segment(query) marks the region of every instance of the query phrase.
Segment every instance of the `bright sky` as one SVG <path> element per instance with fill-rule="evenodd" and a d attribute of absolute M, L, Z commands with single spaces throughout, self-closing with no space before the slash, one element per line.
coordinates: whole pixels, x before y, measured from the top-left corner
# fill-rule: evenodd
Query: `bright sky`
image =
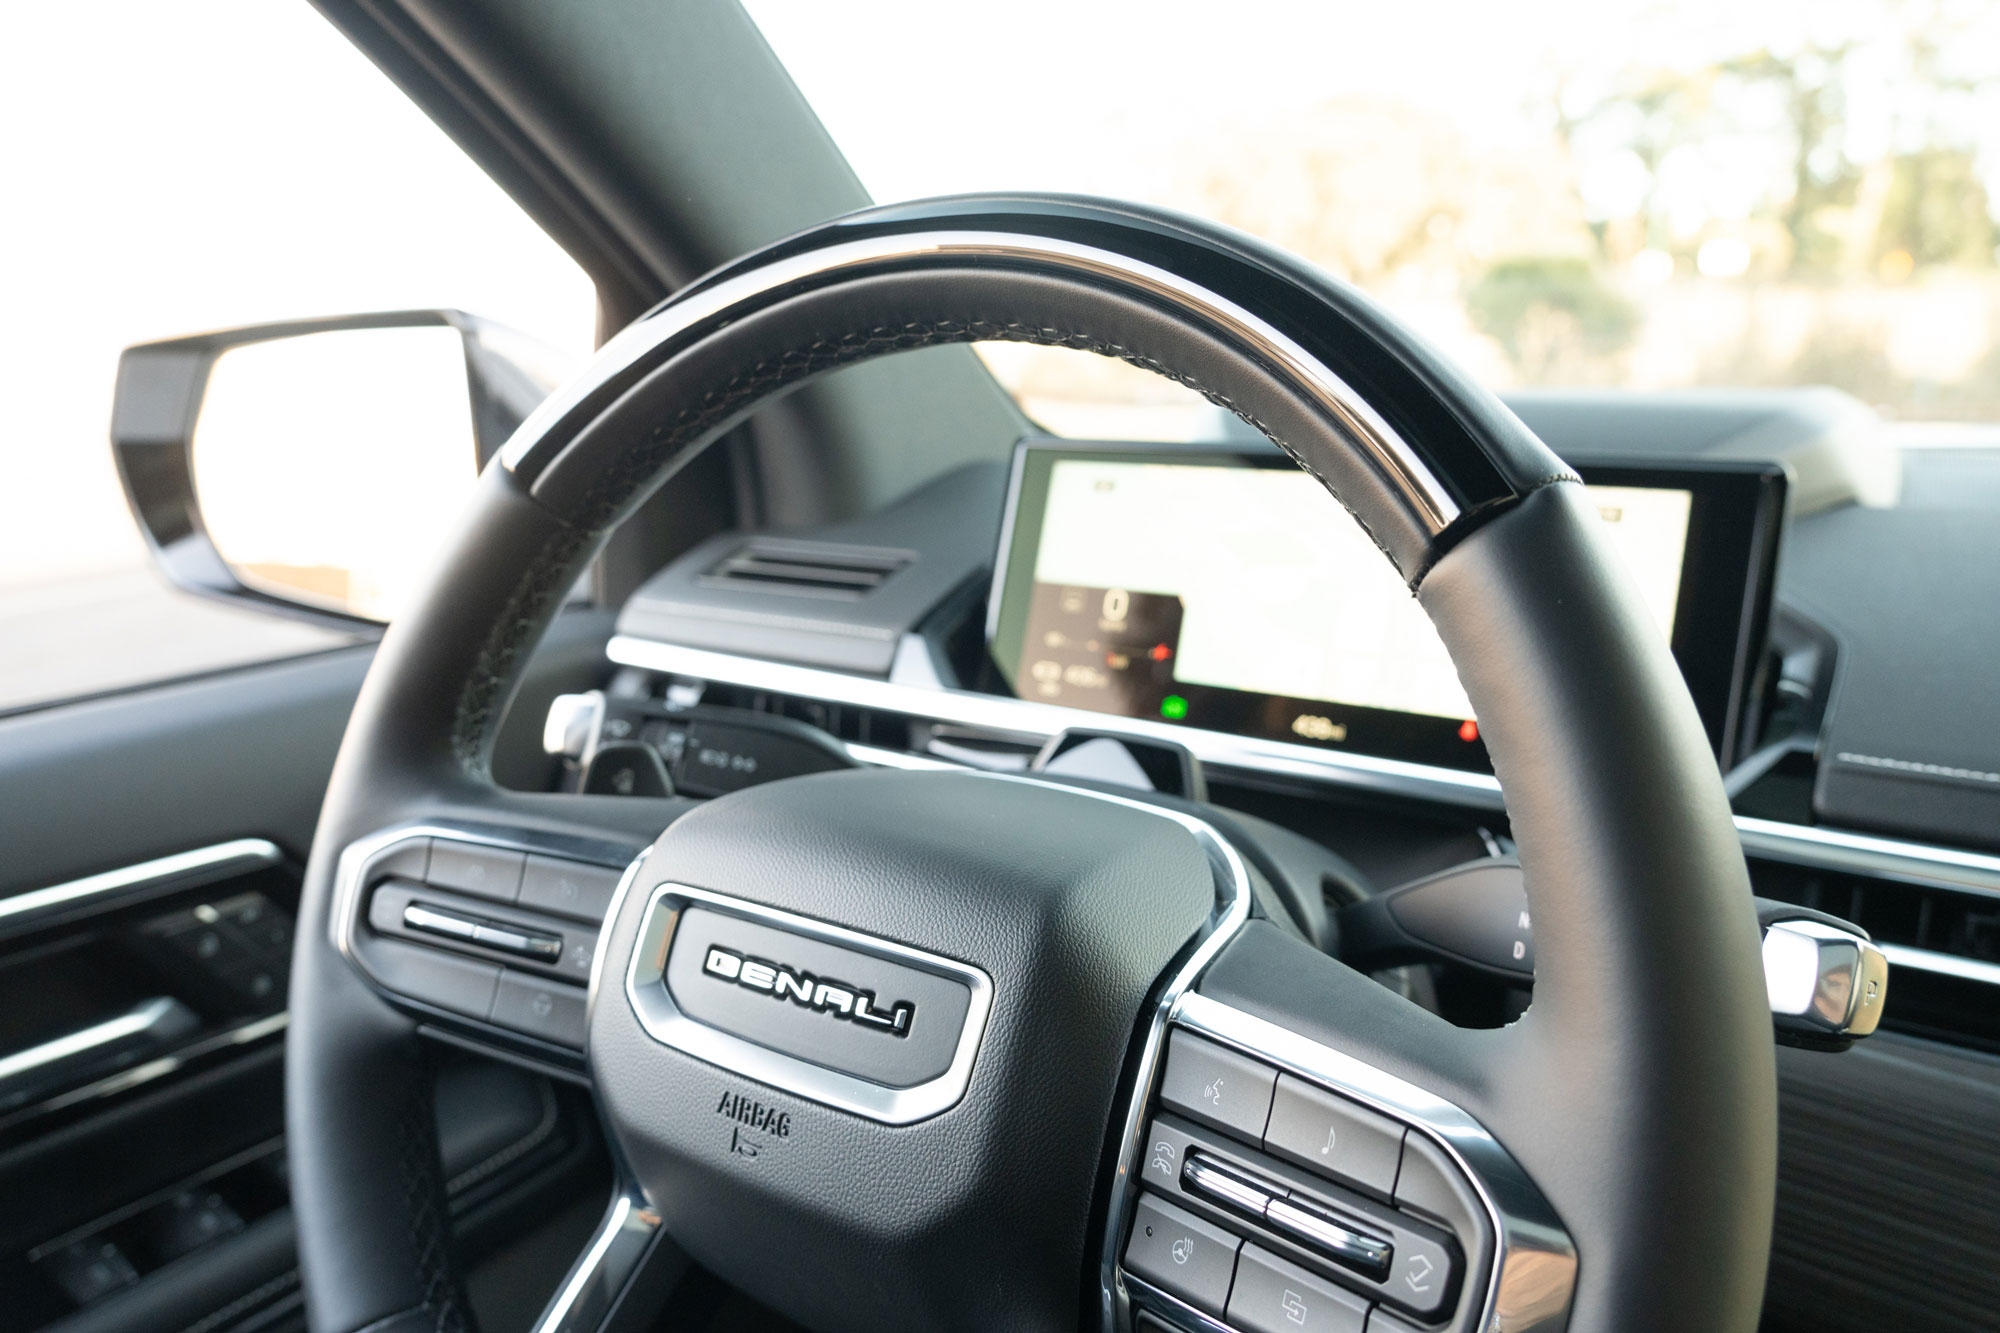
<path fill-rule="evenodd" d="M 1876 282 L 1872 247 L 1891 177 L 1878 170 L 1894 152 L 1972 146 L 1992 209 L 2000 209 L 2000 4 L 1983 0 L 1523 0 L 1510 4 L 1410 0 L 1388 5 L 1335 0 L 1161 0 L 1142 6 L 1085 0 L 889 0 L 831 5 L 819 0 L 744 0 L 775 49 L 879 201 L 988 189 L 1069 191 L 1153 201 L 1246 227 L 1359 283 L 1476 376 L 1493 385 L 1614 383 L 1636 388 L 1827 381 L 1851 388 L 1892 415 L 1999 414 L 1979 367 L 2000 340 L 2000 275 L 1988 264 Z M 1783 91 L 1771 80 L 1683 82 L 1675 134 L 1700 120 L 1699 143 L 1682 138 L 1649 167 L 1634 146 L 1650 138 L 1628 95 L 1661 74 L 1688 75 L 1765 51 L 1809 81 L 1825 74 L 1817 51 L 1844 49 L 1841 155 L 1865 177 L 1851 201 L 1815 208 L 1810 225 L 1842 238 L 1842 281 L 1782 281 L 1793 241 L 1780 221 L 1793 194 L 1796 151 Z M 1619 252 L 1598 277 L 1636 302 L 1643 319 L 1617 348 L 1588 354 L 1532 325 L 1511 352 L 1474 320 L 1467 296 L 1491 266 L 1508 259 L 1597 258 L 1600 248 Z M 1203 414 L 1065 353 L 1016 348 L 988 359 L 1042 423 L 1064 433 L 1184 436 Z M 1913 31 L 1937 48 L 1940 78 L 1914 77 Z M 1157 426 L 1102 410 L 1115 398 L 1160 414 Z M 1967 385 L 1956 409 L 1913 385 Z M 1577 125 L 1566 146 L 1557 132 L 1557 107 Z M 1610 222 L 1606 246 L 1589 228 Z"/>
<path fill-rule="evenodd" d="M 0 169 L 10 189 L 0 217 L 0 387 L 10 408 L 0 443 L 0 586 L 142 559 L 111 470 L 105 432 L 117 352 L 132 341 L 270 319 L 449 303 L 516 326 L 581 356 L 591 344 L 592 296 L 585 276 L 304 0 L 76 0 L 10 9 L 0 63 Z M 1546 135 L 1534 112 L 1561 71 L 1608 72 L 1639 60 L 1683 65 L 1767 43 L 1788 50 L 1806 33 L 1865 34 L 1883 12 L 1880 0 L 1541 0 L 1513 6 L 1416 0 L 1390 6 L 1299 0 L 1160 0 L 1144 6 L 1060 0 L 750 1 L 748 5 L 878 199 L 994 188 L 1071 189 L 1155 199 L 1167 194 L 1185 144 L 1230 135 L 1342 94 L 1409 98 L 1454 121 L 1470 141 L 1503 148 Z M 2000 68 L 1989 41 L 1964 55 L 1986 71 Z M 2000 101 L 1980 104 L 2000 133 Z"/>
<path fill-rule="evenodd" d="M 1881 32 L 1883 0 L 1528 0 L 1511 4 L 1418 0 L 1386 5 L 1337 0 L 1159 0 L 1144 6 L 1064 0 L 998 0 L 944 5 L 918 0 L 829 5 L 820 0 L 745 0 L 749 10 L 878 201 L 970 190 L 1030 188 L 1158 198 L 1172 172 L 1177 149 L 1191 138 L 1357 94 L 1403 99 L 1451 117 L 1473 141 L 1506 142 L 1546 134 L 1546 121 L 1529 110 L 1564 80 L 1573 99 L 1590 97 L 1598 82 L 1632 66 L 1689 67 L 1767 46 L 1782 56 L 1810 37 L 1836 41 Z M 1989 23 L 1979 46 L 1962 53 L 1969 67 L 2000 74 L 2000 33 Z M 1857 107 L 1857 124 L 1880 124 L 1892 107 Z M 1943 0 L 1942 9 L 1987 12 L 1974 0 Z M 2000 184 L 2000 160 L 1986 164 Z"/>
<path fill-rule="evenodd" d="M 518 327 L 583 357 L 592 347 L 595 296 L 584 274 L 334 29 L 301 0 L 76 0 L 72 4 L 10 7 L 0 61 L 0 175 L 9 185 L 0 218 L 0 389 L 8 408 L 0 449 L 0 586 L 142 560 L 143 552 L 111 467 L 106 431 L 117 352 L 135 341 L 271 319 L 451 304 Z"/>

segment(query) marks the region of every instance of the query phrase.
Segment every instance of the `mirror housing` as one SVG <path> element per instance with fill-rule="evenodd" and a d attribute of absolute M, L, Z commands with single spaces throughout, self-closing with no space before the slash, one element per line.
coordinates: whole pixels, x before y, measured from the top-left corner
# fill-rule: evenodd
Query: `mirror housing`
<path fill-rule="evenodd" d="M 542 349 L 514 331 L 456 310 L 440 309 L 372 313 L 248 326 L 135 345 L 120 354 L 110 431 L 115 463 L 134 517 L 168 580 L 184 589 L 346 629 L 379 624 L 386 617 L 358 609 L 349 599 L 259 576 L 229 559 L 204 516 L 196 465 L 196 436 L 217 364 L 232 350 L 322 334 L 435 328 L 455 332 L 463 355 L 464 382 L 449 391 L 464 396 L 472 450 L 464 460 L 468 482 L 562 377 L 558 367 L 537 364 Z M 331 404 L 367 410 L 370 384 L 328 382 L 323 403 L 302 402 L 301 412 Z M 267 497 L 280 517 L 286 496 Z"/>

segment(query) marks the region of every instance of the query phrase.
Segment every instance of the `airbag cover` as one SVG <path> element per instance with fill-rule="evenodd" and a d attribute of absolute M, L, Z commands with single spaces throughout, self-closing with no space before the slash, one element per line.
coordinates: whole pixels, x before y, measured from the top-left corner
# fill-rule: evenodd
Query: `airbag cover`
<path fill-rule="evenodd" d="M 1068 1328 L 1078 1325 L 1096 1189 L 1110 1165 L 1127 1063 L 1158 981 L 1213 915 L 1217 886 L 1207 850 L 1184 823 L 1139 805 L 1037 782 L 924 771 L 815 774 L 723 796 L 673 823 L 638 870 L 608 928 L 591 1015 L 589 1053 L 605 1116 L 670 1235 L 698 1262 L 796 1322 L 821 1331 Z M 639 961 L 642 921 L 680 885 L 973 968 L 990 980 L 990 1007 L 962 1097 L 915 1123 L 887 1124 L 707 1060 L 654 1038 L 625 988 L 666 963 L 673 999 L 742 1036 L 768 1021 L 759 1038 L 851 1071 L 862 1061 L 888 1082 L 917 1078 L 937 1060 L 923 1043 L 929 1025 L 957 1037 L 949 978 L 869 971 L 881 959 L 840 951 L 821 958 L 793 931 L 748 932 L 750 921 L 683 908 L 684 956 L 658 933 Z M 699 973 L 712 946 L 873 987 L 880 1004 L 913 1003 L 910 1037 L 892 1037 Z M 920 1054 L 871 1054 L 868 1045 Z"/>

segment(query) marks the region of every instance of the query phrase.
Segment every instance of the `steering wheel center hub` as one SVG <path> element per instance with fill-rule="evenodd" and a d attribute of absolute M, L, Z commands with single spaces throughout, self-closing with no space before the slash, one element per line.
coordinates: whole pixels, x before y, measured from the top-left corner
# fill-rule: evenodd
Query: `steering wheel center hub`
<path fill-rule="evenodd" d="M 609 1125 L 668 1231 L 704 1265 L 784 1308 L 810 1292 L 866 1328 L 973 1326 L 1074 1322 L 1087 1263 L 1092 1201 L 1115 1156 L 1123 1074 L 1144 1031 L 1157 982 L 1215 915 L 1219 890 L 1209 852 L 1181 820 L 1131 801 L 987 776 L 876 772 L 842 774 L 751 789 L 684 816 L 663 836 L 630 881 L 605 943 L 590 1031 L 590 1057 Z M 772 1263 L 771 1237 L 784 1236 L 785 1263 Z"/>

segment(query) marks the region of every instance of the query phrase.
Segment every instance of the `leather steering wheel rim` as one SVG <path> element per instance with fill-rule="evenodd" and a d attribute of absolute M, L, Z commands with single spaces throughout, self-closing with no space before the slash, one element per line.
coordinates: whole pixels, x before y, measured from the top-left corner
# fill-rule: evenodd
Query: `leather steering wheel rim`
<path fill-rule="evenodd" d="M 671 814 L 654 803 L 522 796 L 493 787 L 486 759 L 522 662 L 608 531 L 703 446 L 772 395 L 827 370 L 907 348 L 988 338 L 1048 343 L 1117 356 L 1189 384 L 1279 441 L 1369 532 L 1438 626 L 1476 710 L 1507 800 L 1536 922 L 1537 989 L 1528 1015 L 1500 1033 L 1460 1033 L 1336 967 L 1309 968 L 1264 926 L 1218 960 L 1202 988 L 1469 1108 L 1530 1176 L 1577 1243 L 1570 1329 L 1754 1328 L 1769 1245 L 1775 1170 L 1776 1079 L 1749 884 L 1712 754 L 1666 645 L 1601 549 L 1577 479 L 1501 405 L 1356 292 L 1253 240 L 1179 215 L 1082 198 L 979 196 L 868 210 L 788 239 L 695 283 L 610 342 L 590 371 L 539 409 L 485 473 L 445 560 L 381 647 L 342 744 L 307 872 L 292 984 L 287 1083 L 290 1156 L 310 1317 L 328 1333 L 469 1327 L 470 1317 L 450 1255 L 418 1022 L 367 982 L 344 952 L 337 868 L 344 848 L 401 820 L 442 813 L 636 845 Z M 1289 990 L 1268 984 L 1273 963 L 1306 968 Z"/>

